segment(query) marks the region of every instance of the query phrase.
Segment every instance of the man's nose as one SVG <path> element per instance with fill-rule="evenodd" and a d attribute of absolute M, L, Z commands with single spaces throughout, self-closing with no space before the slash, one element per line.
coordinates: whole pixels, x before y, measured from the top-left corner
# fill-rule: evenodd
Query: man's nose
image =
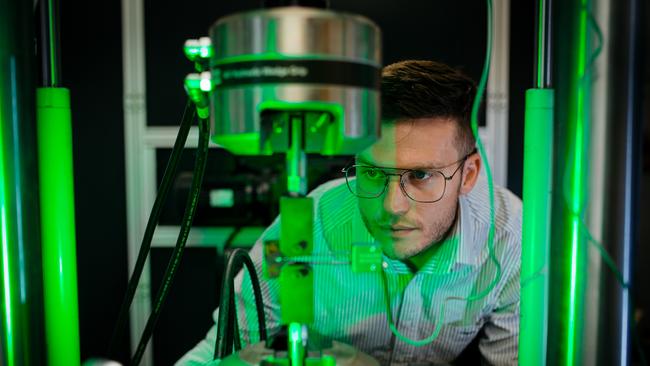
<path fill-rule="evenodd" d="M 410 204 L 410 200 L 403 192 L 399 181 L 399 177 L 395 177 L 398 179 L 389 179 L 387 185 L 383 204 L 385 211 L 394 215 L 400 215 L 404 214 L 408 211 Z"/>

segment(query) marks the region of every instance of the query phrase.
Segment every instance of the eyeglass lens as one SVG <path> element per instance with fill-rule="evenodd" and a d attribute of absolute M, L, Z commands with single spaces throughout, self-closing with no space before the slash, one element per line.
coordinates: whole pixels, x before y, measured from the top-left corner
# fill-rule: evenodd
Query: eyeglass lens
<path fill-rule="evenodd" d="M 348 169 L 346 175 L 350 188 L 355 195 L 364 198 L 372 198 L 379 197 L 384 191 L 387 185 L 390 176 L 397 176 L 401 177 L 401 184 L 405 192 L 412 200 L 425 202 L 434 201 L 441 199 L 444 193 L 446 181 L 442 173 L 435 171 L 413 170 L 398 170 L 394 173 L 387 173 L 384 169 L 375 167 L 353 166 Z M 350 178 L 357 176 L 355 182 L 350 182 Z"/>

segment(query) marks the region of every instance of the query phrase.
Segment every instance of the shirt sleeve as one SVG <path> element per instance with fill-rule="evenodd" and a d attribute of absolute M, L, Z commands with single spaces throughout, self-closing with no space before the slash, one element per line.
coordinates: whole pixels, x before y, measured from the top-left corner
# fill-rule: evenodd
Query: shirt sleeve
<path fill-rule="evenodd" d="M 494 309 L 487 317 L 483 330 L 483 336 L 479 342 L 479 347 L 483 357 L 484 364 L 493 365 L 518 365 L 518 353 L 520 306 L 520 250 L 512 250 L 503 262 L 505 278 Z M 520 249 L 518 244 L 514 247 Z"/>
<path fill-rule="evenodd" d="M 277 299 L 277 280 L 265 280 L 263 276 L 263 244 L 265 240 L 274 239 L 279 235 L 279 222 L 277 218 L 272 225 L 262 234 L 249 253 L 259 279 L 264 303 L 264 309 L 267 332 L 271 335 L 279 330 L 279 307 Z M 259 341 L 259 333 L 257 316 L 253 292 L 249 274 L 246 270 L 241 270 L 234 279 L 235 299 L 238 323 L 243 346 L 254 343 Z M 213 361 L 217 331 L 217 327 L 219 315 L 219 308 L 213 312 L 213 324 L 203 340 L 198 342 L 195 346 L 176 362 L 174 366 L 183 366 L 216 365 L 219 361 Z"/>

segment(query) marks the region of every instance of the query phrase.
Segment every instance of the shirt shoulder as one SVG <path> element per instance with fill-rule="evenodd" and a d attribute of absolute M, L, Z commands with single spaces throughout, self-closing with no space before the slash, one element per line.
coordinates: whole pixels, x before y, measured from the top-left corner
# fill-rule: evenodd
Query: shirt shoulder
<path fill-rule="evenodd" d="M 336 217 L 338 221 L 345 220 L 356 208 L 356 198 L 349 192 L 344 177 L 326 182 L 313 190 L 308 196 L 314 198 L 314 206 L 319 219 L 328 224 Z"/>
<path fill-rule="evenodd" d="M 522 204 L 520 199 L 506 188 L 495 185 L 493 187 L 494 206 L 492 207 L 490 200 L 490 188 L 485 177 L 481 176 L 472 191 L 460 197 L 460 229 L 461 233 L 460 248 L 458 255 L 458 262 L 477 265 L 484 263 L 490 257 L 489 239 L 491 210 L 494 210 L 494 239 L 492 248 L 499 259 L 508 262 L 512 262 L 513 266 L 518 267 L 521 248 Z"/>
<path fill-rule="evenodd" d="M 314 235 L 324 241 L 329 250 L 336 252 L 341 251 L 349 251 L 352 243 L 359 242 L 366 242 L 370 240 L 370 236 L 362 222 L 359 213 L 357 199 L 349 190 L 346 183 L 345 178 L 340 178 L 325 183 L 319 186 L 308 195 L 314 199 L 315 219 Z"/>
<path fill-rule="evenodd" d="M 511 235 L 520 236 L 522 224 L 522 200 L 506 188 L 497 185 L 493 185 L 494 206 L 495 228 L 497 236 L 502 235 Z M 490 188 L 485 178 L 481 177 L 472 191 L 465 198 L 466 203 L 465 207 L 469 210 L 469 217 L 480 226 L 490 226 Z"/>

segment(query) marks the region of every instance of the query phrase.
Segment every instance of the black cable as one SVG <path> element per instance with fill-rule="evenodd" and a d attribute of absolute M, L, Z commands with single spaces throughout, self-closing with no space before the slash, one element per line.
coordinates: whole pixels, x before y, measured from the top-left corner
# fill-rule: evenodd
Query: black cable
<path fill-rule="evenodd" d="M 253 263 L 245 249 L 237 248 L 228 257 L 222 283 L 221 298 L 220 302 L 214 358 L 221 359 L 228 355 L 231 343 L 227 342 L 233 339 L 227 335 L 230 326 L 235 326 L 237 320 L 229 321 L 235 312 L 234 305 L 234 278 L 243 264 L 248 271 L 253 289 L 259 327 L 260 341 L 265 341 L 267 337 L 263 302 L 259 280 Z"/>
<path fill-rule="evenodd" d="M 176 140 L 170 157 L 168 162 L 155 200 L 149 217 L 140 247 L 139 254 L 128 284 L 126 293 L 120 309 L 117 322 L 109 346 L 108 353 L 109 359 L 113 354 L 118 338 L 126 324 L 128 320 L 128 312 L 133 301 L 138 284 L 150 251 L 153 235 L 165 202 L 172 187 L 172 184 L 177 174 L 181 155 L 196 113 L 193 103 L 188 100 L 184 111 Z"/>
<path fill-rule="evenodd" d="M 241 344 L 237 330 L 236 310 L 234 306 L 234 278 L 241 267 L 243 262 L 249 272 L 253 289 L 256 307 L 260 337 L 264 342 L 267 338 L 263 302 L 258 278 L 253 264 L 245 250 L 241 249 L 237 249 L 229 255 L 227 263 L 222 286 L 221 299 L 221 305 L 219 309 L 219 317 L 218 330 L 215 347 L 215 357 L 220 359 L 230 354 L 234 342 L 235 349 L 241 349 Z"/>
<path fill-rule="evenodd" d="M 229 324 L 230 324 L 229 328 L 228 337 L 226 340 L 227 344 L 232 344 L 234 352 L 241 350 L 241 340 L 240 335 L 238 330 L 239 328 L 238 324 L 237 313 L 234 300 L 235 299 L 234 292 L 235 291 L 231 291 L 230 298 L 230 310 L 231 308 L 229 319 L 230 319 Z"/>
<path fill-rule="evenodd" d="M 156 297 L 153 308 L 145 327 L 137 348 L 131 362 L 131 366 L 137 366 L 140 361 L 160 315 L 162 307 L 171 287 L 176 272 L 178 268 L 196 211 L 202 183 L 205 171 L 208 152 L 210 133 L 208 119 L 199 119 L 199 137 L 198 148 L 196 153 L 195 164 L 190 193 L 187 201 L 185 211 L 178 238 L 175 247 L 163 278 L 163 282 Z"/>
<path fill-rule="evenodd" d="M 224 352 L 224 356 L 232 353 L 237 351 L 233 349 L 234 337 L 234 333 L 238 333 L 235 329 L 235 320 L 237 316 L 236 311 L 234 300 L 234 291 L 230 291 L 230 295 L 228 297 L 229 306 L 228 317 L 227 327 L 225 336 L 222 341 L 225 346 Z"/>

